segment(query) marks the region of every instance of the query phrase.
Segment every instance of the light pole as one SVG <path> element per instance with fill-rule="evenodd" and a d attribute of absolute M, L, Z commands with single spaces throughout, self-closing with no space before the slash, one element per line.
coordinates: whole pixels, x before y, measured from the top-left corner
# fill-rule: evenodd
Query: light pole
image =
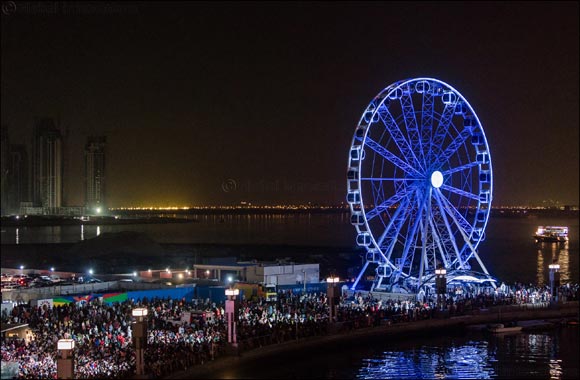
<path fill-rule="evenodd" d="M 57 379 L 74 379 L 74 354 L 73 350 L 75 346 L 75 341 L 71 339 L 60 339 L 57 343 L 57 349 L 59 354 L 57 358 Z"/>
<path fill-rule="evenodd" d="M 447 289 L 446 274 L 446 269 L 441 266 L 436 269 L 435 268 L 436 280 L 436 284 L 437 302 L 439 306 L 440 310 L 442 307 L 442 299 L 443 299 Z"/>
<path fill-rule="evenodd" d="M 335 308 L 335 304 L 339 297 L 339 293 L 336 285 L 339 281 L 339 277 L 327 277 L 327 284 L 328 285 L 327 292 L 327 296 L 329 304 L 329 318 L 332 323 L 336 317 Z"/>
<path fill-rule="evenodd" d="M 146 319 L 148 312 L 148 308 L 136 308 L 132 310 L 132 314 L 136 319 L 133 330 L 133 336 L 135 348 L 136 356 L 136 375 L 141 376 L 145 374 L 144 367 L 144 354 L 146 346 L 147 340 L 147 323 Z"/>
<path fill-rule="evenodd" d="M 550 284 L 550 294 L 552 298 L 552 300 L 557 302 L 558 300 L 558 290 L 557 290 L 560 285 L 560 275 L 559 268 L 560 270 L 560 265 L 556 263 L 554 263 L 549 265 L 549 270 L 550 270 L 549 274 Z"/>
<path fill-rule="evenodd" d="M 237 333 L 236 329 L 237 325 L 237 317 L 236 298 L 239 294 L 239 289 L 230 288 L 225 290 L 225 295 L 227 296 L 225 312 L 226 314 L 227 327 L 228 337 L 228 342 L 233 348 L 237 348 Z"/>

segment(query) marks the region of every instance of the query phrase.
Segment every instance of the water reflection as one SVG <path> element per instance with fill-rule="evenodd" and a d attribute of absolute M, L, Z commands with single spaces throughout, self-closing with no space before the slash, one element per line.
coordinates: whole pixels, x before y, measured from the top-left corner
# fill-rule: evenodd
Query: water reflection
<path fill-rule="evenodd" d="M 537 283 L 541 286 L 547 284 L 549 270 L 548 265 L 554 263 L 558 263 L 560 266 L 560 273 L 562 284 L 571 281 L 571 270 L 570 266 L 569 243 L 553 243 L 543 242 L 538 244 L 537 255 Z"/>
<path fill-rule="evenodd" d="M 465 340 L 453 339 L 445 343 L 440 341 L 433 345 L 425 345 L 399 350 L 394 349 L 362 359 L 361 364 L 356 371 L 356 379 L 453 379 L 476 378 L 480 379 L 499 378 L 539 378 L 546 379 L 577 378 L 577 368 L 574 360 L 564 360 L 562 353 L 571 350 L 577 352 L 577 340 L 573 343 L 563 342 L 560 338 L 566 334 L 575 333 L 563 330 L 530 334 L 524 333 L 493 336 L 487 335 L 475 335 Z"/>
<path fill-rule="evenodd" d="M 101 233 L 100 226 L 97 226 L 96 235 L 97 236 L 99 236 Z"/>
<path fill-rule="evenodd" d="M 489 353 L 487 341 L 471 341 L 466 344 L 458 347 L 453 346 L 445 348 L 439 347 L 423 347 L 417 350 L 397 352 L 393 351 L 383 352 L 381 359 L 364 359 L 362 367 L 357 375 L 358 379 L 392 379 L 473 378 L 487 379 L 497 377 L 490 363 L 496 361 L 493 353 Z"/>
<path fill-rule="evenodd" d="M 84 239 L 84 225 L 81 225 L 81 227 L 80 240 L 83 241 Z"/>
<path fill-rule="evenodd" d="M 561 379 L 562 375 L 562 369 L 561 364 L 562 360 L 558 359 L 552 359 L 551 361 L 550 359 L 549 367 L 550 379 Z"/>
<path fill-rule="evenodd" d="M 544 272 L 544 262 L 542 249 L 538 249 L 537 254 L 537 276 L 536 281 L 539 286 L 543 286 L 544 284 L 545 277 Z"/>
<path fill-rule="evenodd" d="M 15 242 L 16 244 L 20 244 L 19 229 L 20 228 L 16 228 L 15 235 Z"/>
<path fill-rule="evenodd" d="M 561 281 L 564 283 L 569 282 L 571 278 L 570 269 L 570 260 L 568 246 L 567 242 L 564 246 L 562 246 L 558 253 L 557 259 L 560 266 L 560 271 Z"/>

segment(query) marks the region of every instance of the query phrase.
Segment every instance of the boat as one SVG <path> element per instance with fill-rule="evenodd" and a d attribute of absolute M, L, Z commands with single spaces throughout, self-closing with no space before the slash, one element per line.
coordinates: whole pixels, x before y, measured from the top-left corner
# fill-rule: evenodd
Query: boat
<path fill-rule="evenodd" d="M 496 324 L 491 324 L 487 326 L 487 331 L 488 331 L 495 334 L 504 333 L 517 333 L 521 332 L 522 328 L 522 326 L 518 326 L 514 324 L 513 326 L 506 326 L 503 324 L 500 323 Z"/>
<path fill-rule="evenodd" d="M 536 242 L 568 242 L 568 227 L 562 226 L 539 226 L 534 236 Z"/>

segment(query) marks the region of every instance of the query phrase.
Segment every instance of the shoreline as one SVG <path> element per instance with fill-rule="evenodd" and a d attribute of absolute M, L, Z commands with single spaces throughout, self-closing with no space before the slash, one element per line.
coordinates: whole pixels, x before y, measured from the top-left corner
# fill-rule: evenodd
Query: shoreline
<path fill-rule="evenodd" d="M 199 223 L 199 220 L 195 219 L 178 218 L 170 217 L 156 216 L 129 218 L 101 217 L 96 217 L 92 219 L 86 220 L 70 217 L 44 217 L 28 216 L 30 217 L 17 219 L 3 217 L 0 226 L 3 228 L 41 227 L 75 226 L 88 225 L 135 225 L 148 224 Z"/>
<path fill-rule="evenodd" d="M 383 337 L 396 336 L 402 334 L 414 334 L 422 332 L 446 331 L 450 329 L 464 328 L 473 325 L 511 321 L 539 320 L 552 319 L 579 318 L 579 301 L 573 301 L 548 309 L 534 309 L 502 312 L 500 306 L 484 314 L 460 316 L 442 319 L 431 319 L 413 322 L 406 322 L 390 325 L 362 328 L 357 330 L 338 332 L 323 336 L 318 336 L 255 348 L 237 355 L 233 354 L 227 354 L 205 364 L 196 366 L 187 370 L 174 373 L 164 377 L 164 379 L 198 379 L 210 378 L 213 371 L 223 369 L 233 365 L 240 365 L 247 361 L 255 360 L 266 356 L 282 354 L 286 352 L 306 348 L 346 342 L 350 340 L 379 336 Z"/>

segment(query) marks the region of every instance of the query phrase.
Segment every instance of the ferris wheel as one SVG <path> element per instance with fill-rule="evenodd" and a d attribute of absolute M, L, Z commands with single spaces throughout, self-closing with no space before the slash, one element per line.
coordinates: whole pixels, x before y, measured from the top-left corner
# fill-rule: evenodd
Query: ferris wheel
<path fill-rule="evenodd" d="M 483 128 L 473 108 L 457 90 L 440 80 L 429 78 L 417 78 L 397 82 L 384 89 L 367 106 L 356 128 L 349 153 L 347 179 L 347 199 L 351 214 L 351 222 L 357 230 L 356 245 L 366 248 L 365 263 L 351 289 L 356 287 L 369 265 L 376 265 L 374 280 L 371 290 L 390 290 L 394 285 L 417 289 L 433 280 L 436 268 L 445 267 L 449 279 L 481 281 L 494 281 L 475 250 L 483 239 L 491 208 L 493 184 L 492 165 L 488 144 Z M 473 264 L 480 267 L 478 271 L 471 268 Z"/>

